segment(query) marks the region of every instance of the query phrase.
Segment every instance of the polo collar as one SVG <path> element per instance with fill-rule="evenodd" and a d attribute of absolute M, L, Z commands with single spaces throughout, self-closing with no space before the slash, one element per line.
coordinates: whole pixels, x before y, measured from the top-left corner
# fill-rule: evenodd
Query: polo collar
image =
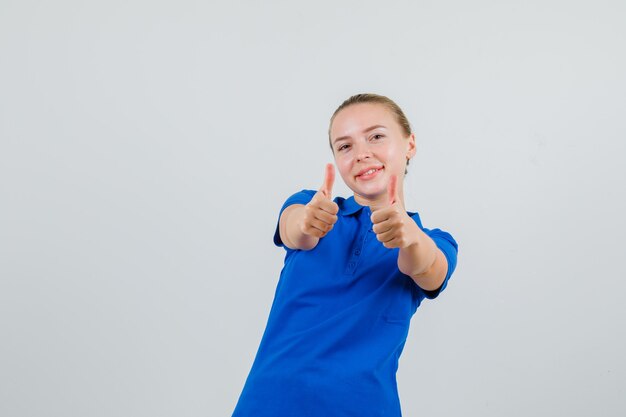
<path fill-rule="evenodd" d="M 354 214 L 358 212 L 365 207 L 356 202 L 353 195 L 347 199 L 343 200 L 342 205 L 340 212 L 342 215 L 346 216 Z"/>
<path fill-rule="evenodd" d="M 342 201 L 338 202 L 340 207 L 340 215 L 346 216 L 353 215 L 361 210 L 366 207 L 369 211 L 369 206 L 363 206 L 356 202 L 353 195 L 347 199 L 343 199 Z M 407 211 L 407 214 L 411 217 L 418 213 L 415 212 Z"/>

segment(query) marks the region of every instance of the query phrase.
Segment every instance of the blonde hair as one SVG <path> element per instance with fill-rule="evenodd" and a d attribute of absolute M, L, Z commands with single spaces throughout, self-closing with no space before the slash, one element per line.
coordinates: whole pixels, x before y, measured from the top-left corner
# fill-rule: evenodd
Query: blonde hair
<path fill-rule="evenodd" d="M 328 130 L 329 144 L 334 154 L 334 150 L 332 146 L 330 131 L 331 131 L 332 124 L 337 114 L 342 110 L 352 105 L 363 103 L 371 103 L 380 104 L 386 107 L 395 117 L 403 132 L 406 137 L 410 136 L 412 131 L 409 121 L 400 107 L 392 100 L 386 96 L 370 93 L 360 93 L 352 96 L 345 100 L 335 111 L 331 117 Z M 410 161 L 407 158 L 407 167 Z M 405 169 L 405 175 L 407 172 Z"/>

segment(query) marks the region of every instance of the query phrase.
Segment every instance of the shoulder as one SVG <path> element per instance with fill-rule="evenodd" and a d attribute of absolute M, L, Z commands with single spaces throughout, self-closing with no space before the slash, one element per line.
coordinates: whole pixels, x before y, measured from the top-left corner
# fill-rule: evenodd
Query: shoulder
<path fill-rule="evenodd" d="M 441 243 L 447 243 L 452 246 L 455 252 L 458 251 L 458 245 L 455 239 L 450 233 L 439 228 L 427 228 L 423 226 L 421 219 L 418 212 L 411 212 L 407 211 L 407 213 L 426 234 L 434 240 L 437 246 L 441 247 Z"/>
<path fill-rule="evenodd" d="M 288 197 L 281 208 L 280 212 L 284 211 L 288 206 L 295 204 L 301 204 L 305 205 L 309 203 L 317 192 L 317 190 L 303 189 Z M 333 200 L 339 206 L 340 210 L 343 208 L 347 200 L 343 197 L 336 196 Z"/>
<path fill-rule="evenodd" d="M 285 209 L 288 206 L 294 204 L 306 204 L 311 201 L 316 192 L 315 190 L 304 189 L 300 191 L 293 194 L 287 198 L 282 207 L 281 211 Z"/>
<path fill-rule="evenodd" d="M 413 212 L 407 211 L 407 213 L 416 223 L 419 227 L 423 229 L 423 225 L 422 225 L 420 217 L 418 213 L 417 212 Z"/>

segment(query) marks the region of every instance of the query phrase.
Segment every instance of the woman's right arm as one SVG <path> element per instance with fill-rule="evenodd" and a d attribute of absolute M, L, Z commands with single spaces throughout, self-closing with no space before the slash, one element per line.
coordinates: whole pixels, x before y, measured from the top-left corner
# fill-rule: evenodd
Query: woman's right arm
<path fill-rule="evenodd" d="M 305 206 L 301 204 L 295 204 L 286 208 L 280 217 L 279 226 L 280 235 L 281 239 L 286 246 L 292 249 L 311 250 L 317 245 L 319 238 L 303 233 L 301 224 L 304 219 Z"/>
<path fill-rule="evenodd" d="M 320 238 L 324 237 L 333 227 L 334 223 L 337 221 L 338 205 L 331 200 L 332 187 L 334 180 L 334 166 L 327 163 L 324 184 L 307 205 L 298 204 L 294 204 L 284 209 L 280 217 L 279 224 L 279 231 L 282 242 L 291 249 L 310 250 L 316 246 Z"/>

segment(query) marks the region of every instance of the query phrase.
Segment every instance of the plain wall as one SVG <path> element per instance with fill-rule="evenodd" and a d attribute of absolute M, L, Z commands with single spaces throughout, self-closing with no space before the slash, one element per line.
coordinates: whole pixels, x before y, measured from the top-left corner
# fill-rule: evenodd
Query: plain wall
<path fill-rule="evenodd" d="M 333 161 L 326 137 L 330 114 L 346 97 L 359 92 L 373 92 L 390 96 L 404 109 L 416 132 L 418 149 L 405 184 L 406 208 L 420 213 L 425 227 L 447 229 L 459 242 L 459 267 L 441 297 L 423 304 L 414 317 L 397 378 L 405 416 L 625 416 L 626 406 L 624 220 L 626 166 L 626 4 L 621 1 L 480 1 L 326 2 L 146 1 L 57 2 L 0 0 L 0 416 L 227 416 L 232 412 L 260 342 L 285 253 L 271 242 L 283 200 L 300 189 L 321 187 L 325 163 Z M 338 182 L 334 194 L 349 197 L 347 186 Z"/>

